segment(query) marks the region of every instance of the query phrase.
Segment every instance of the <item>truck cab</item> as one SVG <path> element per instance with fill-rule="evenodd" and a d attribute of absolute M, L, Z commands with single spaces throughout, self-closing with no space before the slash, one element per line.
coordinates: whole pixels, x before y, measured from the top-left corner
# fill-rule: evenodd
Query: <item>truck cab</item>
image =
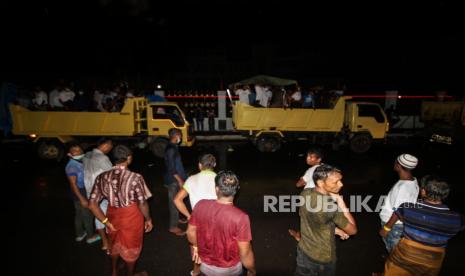
<path fill-rule="evenodd" d="M 147 120 L 148 126 L 147 131 L 149 136 L 160 137 L 167 137 L 168 129 L 175 128 L 186 129 L 186 131 L 183 135 L 182 146 L 192 146 L 194 139 L 192 128 L 189 124 L 183 112 L 178 105 L 173 103 L 167 102 L 152 102 L 147 105 Z"/>
<path fill-rule="evenodd" d="M 363 152 L 367 148 L 371 146 L 371 140 L 382 140 L 386 138 L 386 135 L 389 129 L 389 124 L 386 115 L 379 104 L 367 102 L 360 102 L 346 101 L 346 108 L 344 124 L 344 128 L 350 133 L 348 139 L 352 151 L 357 152 Z"/>

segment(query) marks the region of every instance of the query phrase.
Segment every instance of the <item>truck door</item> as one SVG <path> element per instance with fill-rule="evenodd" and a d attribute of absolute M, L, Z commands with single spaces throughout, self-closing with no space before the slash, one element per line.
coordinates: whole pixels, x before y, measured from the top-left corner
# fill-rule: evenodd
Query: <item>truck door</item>
<path fill-rule="evenodd" d="M 369 132 L 372 136 L 373 139 L 380 139 L 384 138 L 388 127 L 386 116 L 378 104 L 358 103 L 356 106 L 353 127 L 356 128 L 352 130 L 355 132 Z"/>
<path fill-rule="evenodd" d="M 148 121 L 148 131 L 150 135 L 159 136 L 167 136 L 168 130 L 172 128 L 181 128 L 185 126 L 185 121 L 181 111 L 175 106 L 165 105 L 161 105 L 154 104 L 150 105 L 150 109 Z"/>

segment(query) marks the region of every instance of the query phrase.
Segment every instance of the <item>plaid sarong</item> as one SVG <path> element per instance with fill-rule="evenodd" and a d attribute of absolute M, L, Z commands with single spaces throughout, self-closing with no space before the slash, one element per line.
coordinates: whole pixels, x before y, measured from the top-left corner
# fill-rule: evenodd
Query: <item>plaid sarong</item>
<path fill-rule="evenodd" d="M 403 238 L 392 251 L 385 263 L 385 269 L 383 275 L 390 276 L 425 275 L 438 275 L 440 271 L 445 254 L 445 248 L 441 247 L 435 247 L 427 246 L 417 242 Z"/>

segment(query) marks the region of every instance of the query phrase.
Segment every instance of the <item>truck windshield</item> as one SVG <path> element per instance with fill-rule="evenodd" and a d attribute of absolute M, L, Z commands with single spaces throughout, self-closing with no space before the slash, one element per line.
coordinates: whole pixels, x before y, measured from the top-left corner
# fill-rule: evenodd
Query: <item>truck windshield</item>
<path fill-rule="evenodd" d="M 153 105 L 152 108 L 153 119 L 168 119 L 172 121 L 176 126 L 180 127 L 184 126 L 184 121 L 182 115 L 182 114 L 178 109 L 177 107 L 173 106 L 161 106 Z"/>
<path fill-rule="evenodd" d="M 379 106 L 371 104 L 359 104 L 358 107 L 358 116 L 361 117 L 373 117 L 378 123 L 382 123 L 385 122 L 385 119 L 383 115 L 380 110 Z"/>

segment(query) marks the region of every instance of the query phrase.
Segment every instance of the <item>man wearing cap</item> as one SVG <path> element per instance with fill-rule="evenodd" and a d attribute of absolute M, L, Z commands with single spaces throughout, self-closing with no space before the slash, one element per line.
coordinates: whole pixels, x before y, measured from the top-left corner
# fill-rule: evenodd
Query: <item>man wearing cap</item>
<path fill-rule="evenodd" d="M 393 249 L 400 240 L 403 230 L 403 223 L 399 220 L 391 227 L 387 227 L 386 225 L 393 213 L 401 204 L 406 202 L 410 203 L 414 203 L 417 201 L 419 190 L 417 179 L 413 176 L 411 171 L 417 166 L 418 160 L 415 156 L 408 154 L 400 154 L 397 158 L 394 165 L 394 170 L 399 174 L 399 179 L 395 185 L 391 189 L 385 198 L 380 213 L 381 225 L 388 234 L 382 238 L 389 253 Z"/>

